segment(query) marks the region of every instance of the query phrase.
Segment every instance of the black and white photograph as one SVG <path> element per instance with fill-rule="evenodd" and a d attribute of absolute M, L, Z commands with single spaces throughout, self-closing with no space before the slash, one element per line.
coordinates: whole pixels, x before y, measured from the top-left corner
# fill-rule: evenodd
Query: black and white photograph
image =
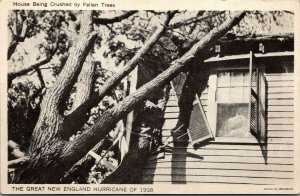
<path fill-rule="evenodd" d="M 182 193 L 175 187 L 194 187 L 192 192 L 202 194 L 200 187 L 210 186 L 211 193 L 221 192 L 213 187 L 232 186 L 231 193 L 242 193 L 241 186 L 256 189 L 262 192 L 279 190 L 297 194 L 298 189 L 295 167 L 295 126 L 295 62 L 294 58 L 295 42 L 295 11 L 280 9 L 231 10 L 197 9 L 193 10 L 179 9 L 114 9 L 115 4 L 107 4 L 105 10 L 102 3 L 91 3 L 89 9 L 53 9 L 60 5 L 48 1 L 36 2 L 37 10 L 20 2 L 12 2 L 15 9 L 7 9 L 5 22 L 7 44 L 0 56 L 5 64 L 0 64 L 5 83 L 0 84 L 6 98 L 1 100 L 1 125 L 1 152 L 7 155 L 1 155 L 2 187 L 5 182 L 13 194 L 25 191 L 42 193 L 50 189 L 31 185 L 59 185 L 61 191 L 75 191 L 82 194 L 101 193 L 101 186 L 113 191 L 104 184 L 115 185 L 115 189 L 123 189 L 125 185 L 137 186 L 140 193 L 160 193 L 165 185 L 174 188 L 170 193 Z M 122 193 L 130 194 L 128 189 Z"/>

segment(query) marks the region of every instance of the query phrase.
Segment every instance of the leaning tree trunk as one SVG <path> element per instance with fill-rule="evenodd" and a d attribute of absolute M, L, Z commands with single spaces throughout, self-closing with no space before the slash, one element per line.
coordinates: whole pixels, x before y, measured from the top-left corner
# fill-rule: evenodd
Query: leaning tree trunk
<path fill-rule="evenodd" d="M 170 88 L 168 84 L 160 95 L 163 94 L 163 97 L 155 97 L 158 99 L 157 104 L 150 108 L 146 108 L 141 112 L 137 112 L 138 118 L 134 120 L 132 140 L 134 141 L 130 147 L 129 151 L 127 152 L 118 168 L 101 183 L 107 184 L 127 184 L 138 183 L 139 178 L 141 175 L 143 166 L 148 155 L 151 149 L 149 148 L 155 148 L 154 140 L 158 141 L 158 144 L 161 140 L 161 131 L 164 121 L 164 113 L 169 96 Z"/>
<path fill-rule="evenodd" d="M 69 94 L 72 87 L 79 73 L 83 63 L 97 35 L 90 33 L 83 34 L 82 38 L 75 47 L 71 49 L 71 54 L 55 84 L 47 93 L 41 106 L 42 109 L 41 114 L 31 140 L 31 145 L 28 153 L 31 159 L 18 170 L 15 183 L 58 183 L 63 174 L 75 163 L 80 159 L 112 130 L 116 123 L 127 115 L 131 111 L 141 104 L 148 96 L 156 92 L 163 87 L 187 67 L 194 57 L 199 56 L 201 51 L 208 47 L 240 21 L 244 15 L 243 12 L 239 12 L 220 26 L 214 29 L 198 42 L 184 55 L 179 59 L 172 63 L 170 67 L 155 78 L 127 97 L 116 106 L 104 112 L 101 118 L 89 129 L 80 135 L 81 136 L 72 141 L 66 141 L 61 138 L 61 124 L 63 123 L 62 106 L 65 102 L 66 98 Z"/>
<path fill-rule="evenodd" d="M 93 91 L 95 76 L 96 67 L 94 63 L 93 64 L 92 59 L 91 52 L 87 57 L 85 62 L 79 75 L 78 78 L 76 85 L 76 91 L 75 98 L 72 105 L 71 109 L 68 112 L 69 114 L 73 112 L 84 102 L 89 99 Z M 76 134 L 76 130 L 77 131 L 82 127 L 77 124 L 78 123 L 72 123 L 75 121 L 67 122 L 67 120 L 66 117 L 62 126 L 63 132 L 62 131 L 62 136 L 64 139 L 68 139 L 71 135 Z M 82 116 L 73 119 L 81 120 L 85 122 L 88 118 L 88 114 L 82 114 Z"/>
<path fill-rule="evenodd" d="M 65 109 L 64 106 L 72 87 L 76 81 L 76 79 L 79 74 L 86 57 L 93 46 L 96 38 L 96 34 L 90 32 L 90 27 L 92 19 L 92 11 L 83 12 L 82 21 L 82 29 L 86 29 L 86 31 L 81 31 L 81 39 L 75 46 L 70 49 L 70 55 L 65 65 L 53 87 L 47 92 L 41 104 L 41 110 L 39 118 L 32 135 L 29 148 L 27 154 L 31 158 L 16 171 L 16 177 L 13 183 L 56 183 L 61 176 L 58 174 L 65 172 L 57 170 L 57 165 L 60 165 L 56 160 L 67 141 L 63 140 L 61 136 L 62 134 L 62 126 L 64 118 L 63 113 Z M 53 170 L 55 171 L 55 175 L 53 175 Z"/>
<path fill-rule="evenodd" d="M 144 85 L 135 92 L 127 97 L 117 105 L 111 109 L 104 112 L 102 116 L 89 130 L 84 132 L 81 136 L 73 141 L 66 144 L 65 148 L 60 157 L 62 162 L 67 164 L 62 164 L 64 166 L 71 162 L 75 162 L 78 161 L 79 153 L 81 157 L 88 152 L 99 140 L 99 139 L 103 139 L 119 120 L 125 117 L 127 113 L 131 111 L 137 107 L 140 103 L 146 99 L 146 97 L 157 92 L 157 90 L 162 88 L 188 66 L 188 63 L 195 57 L 200 55 L 201 50 L 208 47 L 213 43 L 221 36 L 223 35 L 243 18 L 244 12 L 239 12 L 231 18 L 233 19 L 229 19 L 217 28 L 215 28 L 202 39 L 198 42 L 184 55 L 179 59 L 172 63 L 170 67 L 149 82 Z"/>
<path fill-rule="evenodd" d="M 151 36 L 147 41 L 141 48 L 134 56 L 124 67 L 120 72 L 114 75 L 110 78 L 108 80 L 101 88 L 98 94 L 94 94 L 87 99 L 67 116 L 66 117 L 64 125 L 64 130 L 68 133 L 72 132 L 73 127 L 79 127 L 83 125 L 86 119 L 81 116 L 85 114 L 92 108 L 98 104 L 104 97 L 108 93 L 116 87 L 119 83 L 123 79 L 132 71 L 136 68 L 141 57 L 146 54 L 159 39 L 165 31 L 170 21 L 173 17 L 177 11 L 171 11 L 173 12 L 168 12 L 163 24 L 159 25 L 155 32 Z M 74 119 L 78 119 L 75 122 Z"/>
<path fill-rule="evenodd" d="M 187 129 L 189 125 L 190 116 L 193 108 L 193 103 L 195 99 L 196 93 L 200 97 L 202 92 L 206 88 L 208 80 L 207 68 L 201 65 L 202 61 L 200 60 L 192 64 L 187 74 L 182 73 L 180 77 L 175 78 L 174 87 L 179 100 L 178 104 L 179 108 L 179 114 L 177 123 L 174 129 L 176 131 L 180 126 L 181 128 L 173 134 L 174 142 L 188 142 L 188 137 L 187 135 L 180 137 L 180 140 L 175 139 L 186 133 Z M 177 78 L 179 80 L 176 82 Z"/>
<path fill-rule="evenodd" d="M 154 147 L 154 149 L 150 150 L 150 145 L 153 139 L 161 140 L 160 136 L 156 130 L 160 132 L 164 122 L 164 113 L 170 90 L 168 85 L 164 93 L 164 98 L 159 101 L 161 110 L 152 112 L 148 111 L 144 113 L 138 115 L 140 119 L 136 119 L 135 121 L 143 122 L 143 118 L 147 119 L 151 118 L 151 124 L 147 133 L 148 137 L 139 136 L 136 141 L 131 147 L 129 151 L 125 156 L 118 168 L 109 176 L 101 183 L 108 184 L 125 184 L 140 183 L 142 172 L 143 167 L 147 158 L 147 157 L 151 156 L 151 152 L 155 152 L 159 146 Z M 180 92 L 176 93 L 181 95 L 179 99 L 179 113 L 178 122 L 174 130 L 180 129 L 173 134 L 174 146 L 179 147 L 186 147 L 188 144 L 188 139 L 187 135 L 183 136 L 186 132 L 188 127 L 194 99 L 196 93 L 200 93 L 206 88 L 208 76 L 205 73 L 204 67 L 201 67 L 197 64 L 192 66 L 186 78 L 183 82 L 183 88 L 180 88 Z M 134 129 L 140 129 L 141 127 L 135 125 Z M 139 133 L 141 131 L 135 131 L 135 133 Z M 176 139 L 180 136 L 180 139 Z"/>
<path fill-rule="evenodd" d="M 99 100 L 100 100 L 109 92 L 129 73 L 136 67 L 140 58 L 150 50 L 155 43 L 159 40 L 161 36 L 167 28 L 168 24 L 176 12 L 177 11 L 168 12 L 163 24 L 160 24 L 156 30 L 147 41 L 143 47 L 137 53 L 124 67 L 124 69 L 109 79 L 100 90 L 100 94 L 96 94 L 89 96 L 85 93 L 85 97 L 81 94 L 84 94 L 83 92 L 79 92 L 82 99 L 77 99 L 78 88 L 77 91 L 76 98 L 71 110 L 64 120 L 63 127 L 63 137 L 67 139 L 70 135 L 74 134 L 74 130 L 77 130 L 86 121 L 85 114 L 89 109 L 98 104 Z M 72 181 L 72 178 L 76 179 L 81 182 L 85 183 L 81 180 L 85 179 L 89 171 L 94 164 L 94 160 L 89 155 L 85 155 L 82 159 L 72 166 L 72 168 L 68 170 L 66 174 L 62 179 L 63 182 L 68 182 Z M 99 154 L 105 145 L 106 144 L 103 140 L 97 144 L 92 150 Z M 84 64 L 81 73 L 79 76 L 78 81 L 80 80 L 82 74 L 85 70 L 85 66 Z M 84 88 L 83 84 L 79 85 Z M 75 121 L 74 119 L 79 119 Z"/>

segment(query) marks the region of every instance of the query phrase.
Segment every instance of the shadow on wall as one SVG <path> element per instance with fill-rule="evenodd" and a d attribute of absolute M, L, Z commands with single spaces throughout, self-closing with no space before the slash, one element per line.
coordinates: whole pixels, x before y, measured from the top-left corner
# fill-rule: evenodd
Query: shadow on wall
<path fill-rule="evenodd" d="M 192 71 L 185 75 L 181 74 L 180 82 L 176 85 L 175 83 L 174 85 L 176 93 L 179 99 L 178 106 L 179 104 L 179 115 L 177 125 L 173 131 L 177 129 L 181 126 L 181 130 L 177 131 L 172 134 L 174 143 L 174 147 L 172 152 L 171 167 L 171 176 L 173 184 L 187 184 L 186 173 L 186 169 L 187 157 L 192 157 L 199 161 L 203 160 L 203 157 L 188 152 L 189 138 L 187 132 L 189 125 L 190 118 L 193 108 L 193 104 L 196 93 L 201 94 L 207 85 L 208 77 L 204 70 L 199 69 L 199 67 L 196 63 L 196 65 L 192 66 Z"/>
<path fill-rule="evenodd" d="M 193 103 L 196 93 L 201 94 L 207 85 L 208 76 L 204 70 L 198 70 L 199 66 L 192 66 L 193 70 L 188 73 L 182 73 L 177 77 L 173 81 L 174 89 L 178 99 L 179 112 L 178 116 L 178 120 L 175 127 L 171 130 L 172 140 L 173 145 L 167 145 L 163 148 L 161 153 L 155 156 L 151 157 L 147 165 L 146 176 L 145 182 L 152 183 L 156 181 L 169 183 L 176 184 L 187 184 L 187 158 L 190 157 L 194 158 L 197 161 L 202 161 L 203 157 L 200 156 L 189 152 L 188 153 L 189 139 L 187 132 L 189 125 L 190 118 L 191 112 L 193 108 Z M 167 163 L 165 166 L 161 167 L 160 163 Z"/>
<path fill-rule="evenodd" d="M 171 167 L 171 176 L 172 184 L 185 184 L 187 183 L 186 178 L 186 163 L 187 153 L 188 139 L 187 142 L 176 142 L 174 143 L 174 147 L 172 153 L 172 157 L 171 162 L 172 160 Z"/>

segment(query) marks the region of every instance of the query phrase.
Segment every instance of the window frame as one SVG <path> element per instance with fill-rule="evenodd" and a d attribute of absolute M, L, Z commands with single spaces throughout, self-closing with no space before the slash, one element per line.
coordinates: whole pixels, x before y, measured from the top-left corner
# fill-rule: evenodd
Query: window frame
<path fill-rule="evenodd" d="M 211 141 L 211 143 L 225 143 L 258 144 L 260 143 L 255 136 L 251 134 L 253 136 L 244 138 L 240 137 L 223 137 L 217 136 L 217 121 L 218 103 L 217 99 L 218 79 L 218 73 L 223 72 L 232 72 L 242 70 L 249 70 L 249 60 L 252 65 L 252 58 L 245 58 L 247 59 L 231 60 L 226 62 L 227 66 L 217 66 L 213 68 L 212 73 L 209 77 L 208 86 L 208 104 L 207 115 L 208 121 L 210 125 L 211 130 L 214 136 L 214 141 Z M 249 101 L 245 103 L 250 104 L 251 86 L 248 86 L 250 92 L 249 97 Z M 251 118 L 250 111 L 250 106 L 249 111 L 248 117 L 249 123 Z M 257 73 L 262 72 L 263 74 L 263 69 L 259 68 L 261 69 L 257 69 Z M 266 116 L 266 104 L 265 107 L 265 111 L 264 116 Z M 267 100 L 267 98 L 265 95 L 265 104 Z M 257 64 L 255 67 L 256 68 L 260 67 Z M 249 133 L 250 131 L 250 122 L 249 124 Z M 244 102 L 236 102 L 238 103 L 242 103 Z M 221 61 L 217 63 L 222 63 Z M 248 76 L 250 77 L 250 72 Z M 223 101 L 219 103 L 224 103 Z M 232 63 L 229 65 L 227 64 Z M 233 103 L 235 102 L 230 102 Z"/>

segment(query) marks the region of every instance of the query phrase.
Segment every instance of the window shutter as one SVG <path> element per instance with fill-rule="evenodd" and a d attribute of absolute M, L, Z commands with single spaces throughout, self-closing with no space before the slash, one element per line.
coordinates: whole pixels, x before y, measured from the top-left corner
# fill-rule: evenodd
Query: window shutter
<path fill-rule="evenodd" d="M 191 114 L 189 123 L 188 132 L 191 142 L 192 145 L 203 141 L 208 139 L 213 138 L 213 135 L 210 128 L 205 114 L 201 103 L 197 94 L 195 97 L 195 100 L 193 104 L 193 108 Z"/>
<path fill-rule="evenodd" d="M 260 143 L 265 143 L 266 141 L 266 110 L 265 112 L 266 105 L 265 107 L 266 99 L 266 81 L 263 73 L 257 68 L 250 70 L 250 77 L 251 81 L 250 92 L 250 100 L 249 104 L 250 120 L 250 131 L 257 139 Z"/>
<path fill-rule="evenodd" d="M 266 141 L 266 119 L 266 90 L 267 86 L 266 79 L 263 72 L 259 72 L 258 74 L 259 84 L 259 116 L 258 120 L 260 136 L 259 139 L 260 142 L 265 143 Z"/>
<path fill-rule="evenodd" d="M 255 70 L 250 70 L 250 79 L 251 83 L 250 88 L 250 100 L 249 104 L 250 116 L 250 131 L 253 135 L 257 137 L 259 135 L 258 120 L 259 113 L 258 108 L 259 103 L 258 90 L 258 80 L 257 69 L 253 69 Z"/>

